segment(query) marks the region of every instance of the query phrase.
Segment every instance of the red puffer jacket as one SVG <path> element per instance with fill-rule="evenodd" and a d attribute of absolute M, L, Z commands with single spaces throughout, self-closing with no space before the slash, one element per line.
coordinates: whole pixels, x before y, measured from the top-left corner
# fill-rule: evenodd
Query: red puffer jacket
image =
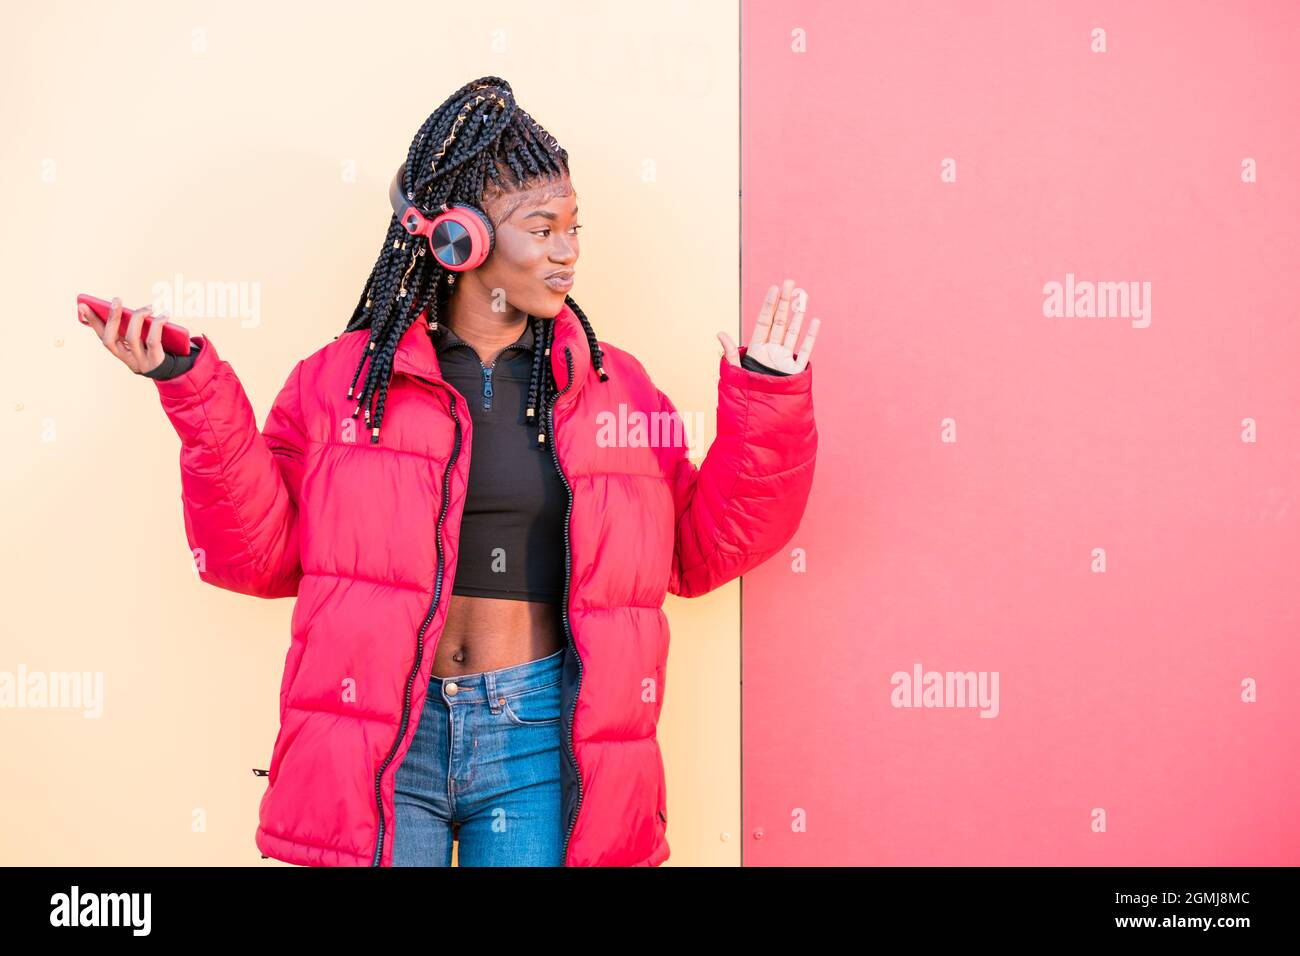
<path fill-rule="evenodd" d="M 421 315 L 399 341 L 380 442 L 373 444 L 347 393 L 369 333 L 347 332 L 295 365 L 260 430 L 236 373 L 206 338 L 191 370 L 155 385 L 179 437 L 185 528 L 202 580 L 233 591 L 268 598 L 297 596 L 280 692 L 280 728 L 272 749 L 255 841 L 264 855 L 303 865 L 391 865 L 394 775 L 412 741 L 449 603 L 470 464 L 471 422 L 465 398 L 443 380 Z M 790 540 L 801 519 L 813 480 L 816 439 L 809 367 L 789 376 L 767 375 L 734 366 L 721 356 L 716 438 L 699 469 L 689 460 L 681 429 L 662 428 L 677 412 L 632 355 L 602 342 L 607 382 L 597 378 L 582 327 L 567 304 L 558 317 L 550 360 L 561 391 L 551 406 L 552 452 L 570 493 L 565 540 L 568 663 L 563 679 L 565 865 L 660 865 L 668 856 L 665 779 L 656 730 L 664 695 L 669 628 L 662 606 L 667 592 L 690 597 L 712 590 L 770 558 Z M 620 410 L 630 424 L 646 412 L 649 428 L 617 441 Z"/>

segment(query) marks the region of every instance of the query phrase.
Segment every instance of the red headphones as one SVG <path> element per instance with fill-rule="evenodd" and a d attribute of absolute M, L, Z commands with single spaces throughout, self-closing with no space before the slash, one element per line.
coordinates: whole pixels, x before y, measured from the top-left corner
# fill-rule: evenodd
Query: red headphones
<path fill-rule="evenodd" d="M 442 204 L 440 213 L 430 220 L 414 204 L 412 196 L 402 190 L 406 167 L 404 162 L 391 181 L 389 192 L 390 202 L 399 221 L 409 234 L 426 236 L 433 256 L 442 267 L 453 272 L 463 272 L 477 267 L 484 262 L 494 247 L 495 233 L 489 217 L 476 206 L 466 203 Z"/>

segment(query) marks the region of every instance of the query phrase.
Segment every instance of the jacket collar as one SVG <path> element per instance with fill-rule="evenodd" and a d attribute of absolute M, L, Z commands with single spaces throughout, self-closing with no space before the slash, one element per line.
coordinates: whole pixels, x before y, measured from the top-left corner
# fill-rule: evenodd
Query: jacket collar
<path fill-rule="evenodd" d="M 566 302 L 555 319 L 556 327 L 550 358 L 555 379 L 564 394 L 559 404 L 566 404 L 582 386 L 591 370 L 591 357 L 584 328 Z M 426 312 L 422 311 L 403 334 L 394 353 L 393 362 L 394 373 L 402 373 L 441 383 L 443 381 L 435 347 L 428 333 Z M 573 371 L 573 384 L 566 389 L 569 377 L 566 347 L 572 357 Z"/>

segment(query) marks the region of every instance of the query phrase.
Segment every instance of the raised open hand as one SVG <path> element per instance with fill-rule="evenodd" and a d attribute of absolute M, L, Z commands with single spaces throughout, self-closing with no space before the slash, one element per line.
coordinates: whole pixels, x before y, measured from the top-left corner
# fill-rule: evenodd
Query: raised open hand
<path fill-rule="evenodd" d="M 812 319 L 802 344 L 796 353 L 795 348 L 804 314 L 804 296 L 793 302 L 793 315 L 791 311 L 794 279 L 786 279 L 782 287 L 771 286 L 760 309 L 754 330 L 745 353 L 767 367 L 791 374 L 803 371 L 809 360 L 820 324 L 820 318 Z M 718 336 L 728 360 L 733 365 L 741 365 L 739 349 L 726 332 L 719 332 Z"/>

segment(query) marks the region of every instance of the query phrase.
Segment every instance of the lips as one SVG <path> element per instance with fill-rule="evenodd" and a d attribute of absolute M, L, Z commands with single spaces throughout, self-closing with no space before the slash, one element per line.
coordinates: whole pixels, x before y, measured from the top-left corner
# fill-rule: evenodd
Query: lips
<path fill-rule="evenodd" d="M 571 289 L 574 283 L 574 273 L 570 271 L 554 273 L 544 280 L 548 287 L 557 292 L 566 292 Z"/>

